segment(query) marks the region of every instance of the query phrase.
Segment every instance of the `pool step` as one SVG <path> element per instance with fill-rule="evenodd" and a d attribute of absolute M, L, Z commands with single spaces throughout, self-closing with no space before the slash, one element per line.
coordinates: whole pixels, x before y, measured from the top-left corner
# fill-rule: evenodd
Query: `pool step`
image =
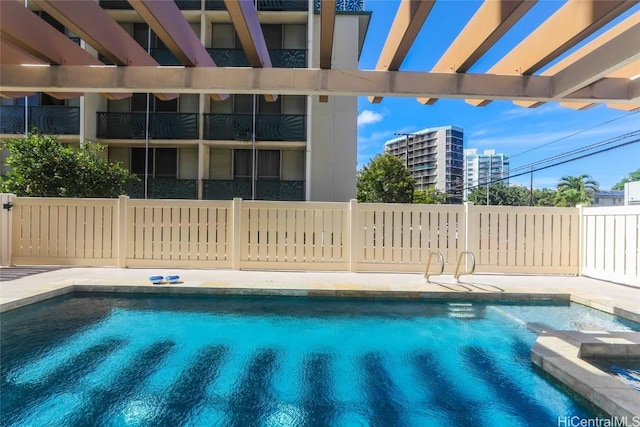
<path fill-rule="evenodd" d="M 464 303 L 460 302 L 458 303 L 447 303 L 448 312 L 448 316 L 453 318 L 466 319 L 478 319 L 484 317 L 484 312 L 481 307 L 476 306 L 471 303 Z"/>

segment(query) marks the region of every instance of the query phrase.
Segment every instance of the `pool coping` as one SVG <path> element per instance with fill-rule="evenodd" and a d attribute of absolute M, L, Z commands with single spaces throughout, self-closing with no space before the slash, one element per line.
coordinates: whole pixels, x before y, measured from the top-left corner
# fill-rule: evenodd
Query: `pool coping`
<path fill-rule="evenodd" d="M 487 292 L 433 291 L 374 290 L 326 289 L 302 289 L 293 287 L 287 288 L 243 287 L 239 286 L 221 287 L 174 285 L 120 284 L 96 284 L 83 282 L 75 283 L 69 281 L 60 286 L 13 300 L 0 303 L 0 314 L 8 311 L 74 292 L 117 293 L 191 295 L 261 296 L 313 297 L 336 298 L 373 298 L 414 299 L 440 301 L 512 302 L 571 302 L 571 294 L 564 292 L 553 293 L 547 292 Z M 613 314 L 616 308 L 600 304 L 608 313 Z M 637 313 L 629 312 L 632 318 Z M 637 317 L 640 324 L 640 313 Z"/>
<path fill-rule="evenodd" d="M 531 351 L 531 361 L 546 373 L 608 414 L 614 417 L 615 422 L 610 425 L 632 426 L 640 424 L 640 392 L 625 382 L 603 371 L 586 360 L 590 357 L 627 358 L 640 357 L 640 332 L 611 332 L 555 331 L 541 331 Z M 574 425 L 587 425 L 585 424 L 570 424 Z"/>

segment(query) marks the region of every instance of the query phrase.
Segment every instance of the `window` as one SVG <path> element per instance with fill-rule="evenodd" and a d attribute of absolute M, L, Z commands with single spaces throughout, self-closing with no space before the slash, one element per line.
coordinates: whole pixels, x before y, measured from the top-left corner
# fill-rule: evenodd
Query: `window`
<path fill-rule="evenodd" d="M 151 177 L 166 178 L 177 178 L 177 148 L 150 148 L 148 151 L 148 174 Z M 145 148 L 132 148 L 131 151 L 130 169 L 132 173 L 143 176 L 145 172 Z"/>
<path fill-rule="evenodd" d="M 166 49 L 166 45 L 162 42 L 152 30 L 150 39 L 151 43 L 148 47 L 149 37 L 149 26 L 145 23 L 133 23 L 133 37 L 146 51 L 149 46 L 152 49 L 157 48 L 161 48 Z"/>
<path fill-rule="evenodd" d="M 258 150 L 258 165 L 257 171 L 258 175 L 258 179 L 265 180 L 280 180 L 280 150 Z"/>
<path fill-rule="evenodd" d="M 278 49 L 282 48 L 282 36 L 283 28 L 281 24 L 263 24 L 262 29 L 267 47 L 269 49 Z"/>
<path fill-rule="evenodd" d="M 256 107 L 256 114 L 281 114 L 282 96 L 279 96 L 277 100 L 273 102 L 267 102 L 263 95 L 255 95 Z M 254 95 L 248 94 L 238 94 L 234 96 L 234 113 L 239 114 L 253 114 L 253 109 Z"/>
<path fill-rule="evenodd" d="M 234 179 L 252 179 L 252 150 L 244 149 L 235 149 L 234 152 L 234 162 L 233 175 Z"/>
<path fill-rule="evenodd" d="M 257 150 L 256 154 L 257 158 L 256 165 L 256 174 L 258 180 L 280 180 L 280 150 Z M 234 171 L 233 173 L 234 179 L 252 179 L 253 174 L 252 165 L 252 150 L 246 149 L 236 149 L 234 152 Z"/>
<path fill-rule="evenodd" d="M 149 112 L 178 112 L 178 98 L 166 101 L 161 100 L 152 95 L 149 95 Z M 147 93 L 134 93 L 131 98 L 131 112 L 146 112 L 147 104 Z"/>

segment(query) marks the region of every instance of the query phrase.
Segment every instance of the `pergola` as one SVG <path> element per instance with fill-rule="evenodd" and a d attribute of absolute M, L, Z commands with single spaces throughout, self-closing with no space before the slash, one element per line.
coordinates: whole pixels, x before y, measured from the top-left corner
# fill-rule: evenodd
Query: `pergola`
<path fill-rule="evenodd" d="M 336 0 L 320 0 L 320 47 L 318 68 L 272 68 L 267 48 L 253 0 L 223 0 L 251 67 L 239 68 L 217 67 L 173 0 L 128 0 L 133 8 L 181 62 L 181 67 L 161 66 L 94 0 L 30 0 L 30 4 L 48 13 L 115 65 L 107 65 L 62 34 L 26 7 L 23 0 L 1 0 L 0 5 L 0 93 L 6 97 L 18 97 L 41 91 L 63 99 L 86 93 L 100 93 L 115 100 L 139 92 L 151 92 L 163 99 L 171 99 L 182 93 L 206 93 L 216 100 L 223 100 L 231 93 L 258 93 L 273 101 L 280 95 L 319 95 L 321 101 L 330 96 L 356 95 L 369 97 L 370 102 L 379 102 L 385 96 L 415 97 L 424 104 L 433 104 L 439 98 L 458 98 L 480 107 L 494 100 L 511 100 L 523 107 L 535 107 L 546 102 L 558 102 L 567 107 L 582 109 L 598 104 L 629 111 L 640 109 L 640 9 L 574 51 L 575 47 L 638 4 L 638 0 L 569 0 L 484 73 L 468 72 L 533 6 L 537 0 L 485 0 L 431 70 L 409 72 L 399 70 L 420 31 L 426 25 L 435 0 L 402 0 L 374 70 L 332 68 L 331 62 L 336 14 Z M 313 12 L 315 5 L 310 1 L 309 10 Z"/>

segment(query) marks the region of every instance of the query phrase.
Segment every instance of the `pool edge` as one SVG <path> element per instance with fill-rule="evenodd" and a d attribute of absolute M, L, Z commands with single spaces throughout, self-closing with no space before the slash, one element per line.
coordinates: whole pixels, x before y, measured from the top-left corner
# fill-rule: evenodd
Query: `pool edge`
<path fill-rule="evenodd" d="M 640 393 L 631 386 L 601 370 L 582 357 L 593 356 L 596 352 L 599 356 L 622 357 L 640 356 L 640 332 L 590 332 L 568 331 L 543 331 L 537 338 L 531 351 L 531 361 L 544 372 L 603 411 L 616 419 L 617 425 L 636 425 L 640 418 Z"/>

